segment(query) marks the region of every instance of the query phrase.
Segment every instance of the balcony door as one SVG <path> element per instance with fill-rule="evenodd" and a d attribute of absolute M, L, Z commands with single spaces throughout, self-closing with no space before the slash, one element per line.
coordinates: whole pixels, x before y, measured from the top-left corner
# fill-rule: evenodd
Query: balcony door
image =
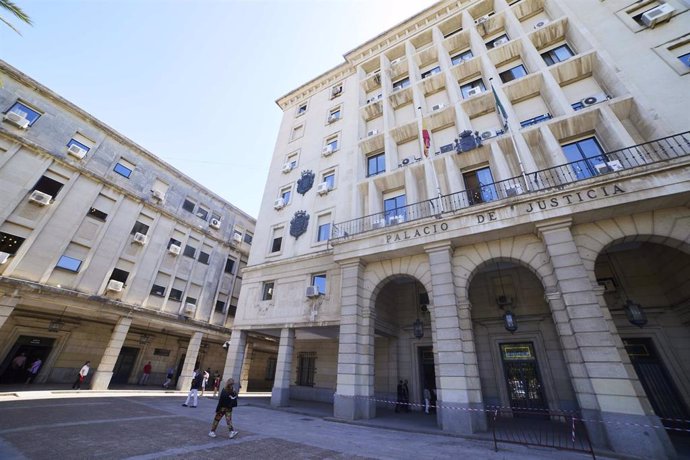
<path fill-rule="evenodd" d="M 605 158 L 601 155 L 604 153 L 602 148 L 595 137 L 589 137 L 572 143 L 563 145 L 562 149 L 575 174 L 577 180 L 585 179 L 593 176 L 598 173 L 594 165 L 605 163 Z"/>
<path fill-rule="evenodd" d="M 489 167 L 483 168 L 464 173 L 463 178 L 465 183 L 468 200 L 470 205 L 472 205 L 492 201 L 498 199 L 498 195 L 495 187 L 493 178 Z"/>

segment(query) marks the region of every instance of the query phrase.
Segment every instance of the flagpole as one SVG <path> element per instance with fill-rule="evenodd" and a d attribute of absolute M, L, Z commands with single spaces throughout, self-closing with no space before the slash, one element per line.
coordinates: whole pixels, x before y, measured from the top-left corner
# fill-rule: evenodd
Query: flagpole
<path fill-rule="evenodd" d="M 489 78 L 492 91 L 495 99 L 496 105 L 496 109 L 499 115 L 503 122 L 504 129 L 508 131 L 518 162 L 519 168 L 525 184 L 527 191 L 531 190 L 524 168 L 519 150 L 517 144 L 514 139 L 513 132 L 510 128 L 505 110 L 502 104 L 499 99 L 497 94 L 493 86 L 493 77 Z"/>
<path fill-rule="evenodd" d="M 418 108 L 420 115 L 420 122 L 421 126 L 423 150 L 423 155 L 429 160 L 429 150 L 434 150 L 431 147 L 431 140 L 430 133 L 425 129 L 423 115 L 420 105 Z M 438 208 L 438 212 L 436 215 L 437 219 L 441 217 L 441 215 L 444 211 L 442 200 L 442 194 L 439 181 L 433 164 L 433 161 L 429 161 L 433 177 L 435 184 L 437 194 Z M 429 145 L 427 146 L 425 142 L 425 130 L 429 140 Z"/>

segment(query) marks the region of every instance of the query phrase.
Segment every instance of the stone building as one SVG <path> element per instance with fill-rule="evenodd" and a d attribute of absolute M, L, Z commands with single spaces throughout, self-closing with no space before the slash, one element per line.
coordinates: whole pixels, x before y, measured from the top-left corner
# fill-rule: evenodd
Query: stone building
<path fill-rule="evenodd" d="M 195 363 L 221 371 L 226 357 L 223 346 L 229 337 L 241 285 L 240 269 L 246 264 L 256 220 L 119 133 L 11 66 L 0 61 L 3 84 L 0 88 L 0 260 L 0 383 L 22 383 L 28 379 L 24 371 L 13 368 L 12 361 L 24 353 L 27 367 L 38 358 L 44 362 L 34 382 L 72 382 L 87 359 L 93 370 L 86 382 L 92 389 L 106 389 L 111 384 L 137 383 L 147 362 L 151 362 L 152 370 L 148 384 L 162 384 L 169 368 L 175 368 L 178 388 L 187 388 Z"/>
<path fill-rule="evenodd" d="M 683 1 L 486 0 L 439 2 L 345 54 L 344 62 L 277 100 L 283 116 L 270 169 L 229 348 L 226 373 L 274 376 L 272 404 L 284 405 L 290 398 L 332 402 L 335 418 L 371 418 L 395 401 L 399 380 L 408 380 L 410 401 L 421 405 L 425 387 L 437 394 L 437 425 L 452 433 L 479 433 L 487 428 L 486 410 L 499 407 L 515 416 L 574 411 L 583 417 L 594 445 L 650 458 L 674 455 L 666 431 L 649 427 L 674 424 L 668 420 L 690 418 L 690 145 L 687 110 L 690 103 L 690 12 Z M 258 363 L 253 349 L 278 343 L 278 353 L 262 352 Z"/>

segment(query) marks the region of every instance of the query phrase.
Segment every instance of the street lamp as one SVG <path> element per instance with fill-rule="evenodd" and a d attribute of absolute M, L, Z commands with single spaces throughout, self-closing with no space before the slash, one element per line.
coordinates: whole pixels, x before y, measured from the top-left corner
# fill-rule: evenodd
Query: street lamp
<path fill-rule="evenodd" d="M 509 310 L 507 310 L 504 314 L 503 316 L 504 324 L 505 329 L 510 332 L 513 333 L 518 329 L 517 321 L 514 314 Z"/>
<path fill-rule="evenodd" d="M 627 299 L 623 307 L 629 322 L 641 328 L 646 325 L 648 321 L 645 313 L 640 304 L 638 304 L 629 299 Z"/>
<path fill-rule="evenodd" d="M 423 338 L 424 334 L 424 326 L 423 321 L 421 321 L 418 317 L 413 324 L 413 330 L 415 338 L 419 340 L 419 339 Z"/>

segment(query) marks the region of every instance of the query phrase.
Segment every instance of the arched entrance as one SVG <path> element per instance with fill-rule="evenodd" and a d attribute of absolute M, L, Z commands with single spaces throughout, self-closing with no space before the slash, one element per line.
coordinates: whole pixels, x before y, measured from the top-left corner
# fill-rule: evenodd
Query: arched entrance
<path fill-rule="evenodd" d="M 469 297 L 483 401 L 487 407 L 512 408 L 516 416 L 546 416 L 548 410 L 554 411 L 577 410 L 578 406 L 551 311 L 544 295 L 544 288 L 533 272 L 516 262 L 505 259 L 494 259 L 485 262 L 477 268 L 469 284 Z"/>

